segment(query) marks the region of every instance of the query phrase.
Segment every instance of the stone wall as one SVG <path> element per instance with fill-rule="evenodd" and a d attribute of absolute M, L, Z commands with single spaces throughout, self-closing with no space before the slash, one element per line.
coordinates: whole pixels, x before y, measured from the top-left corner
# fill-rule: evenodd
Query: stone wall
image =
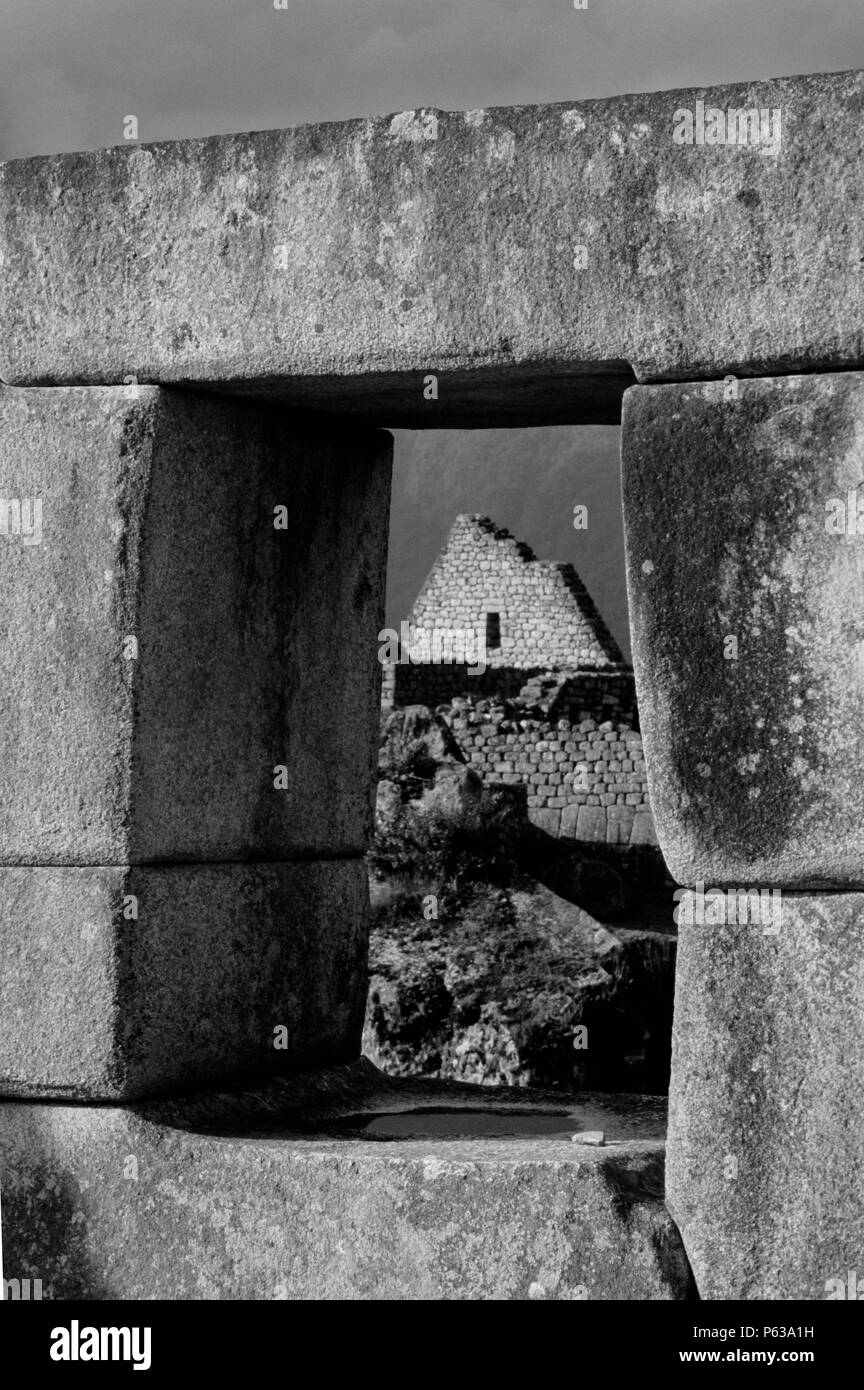
<path fill-rule="evenodd" d="M 445 716 L 466 758 L 485 781 L 528 786 L 528 816 L 533 823 L 550 835 L 615 846 L 653 846 L 657 843 L 649 801 L 641 735 L 629 725 L 586 718 L 577 724 L 563 718 L 552 725 L 542 720 L 505 717 L 501 710 L 472 708 L 458 701 Z"/>
<path fill-rule="evenodd" d="M 656 846 L 632 671 L 524 671 L 490 668 L 481 676 L 468 676 L 463 666 L 389 665 L 384 670 L 382 705 L 386 709 L 422 703 L 437 711 L 451 729 L 466 758 L 487 782 L 526 785 L 529 818 L 550 835 L 618 846 Z"/>
<path fill-rule="evenodd" d="M 553 671 L 539 667 L 524 669 L 491 667 L 481 674 L 469 675 L 465 664 L 389 664 L 384 665 L 382 681 L 382 707 L 388 709 L 423 703 L 433 709 L 456 699 L 479 700 L 494 697 L 507 700 L 518 700 L 528 708 L 537 708 L 547 719 L 565 718 L 575 723 L 588 719 L 623 721 L 633 728 L 639 728 L 633 671 Z"/>

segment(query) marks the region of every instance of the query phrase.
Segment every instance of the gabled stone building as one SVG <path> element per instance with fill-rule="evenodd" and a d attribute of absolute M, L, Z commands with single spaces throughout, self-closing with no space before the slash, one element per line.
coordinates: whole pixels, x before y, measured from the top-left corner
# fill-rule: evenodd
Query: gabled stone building
<path fill-rule="evenodd" d="M 460 694 L 516 696 L 529 676 L 555 670 L 625 672 L 630 669 L 573 565 L 538 560 L 531 549 L 485 515 L 459 515 L 416 600 L 409 618 L 401 626 L 399 663 L 385 666 L 383 703 L 386 707 L 418 703 L 434 704 Z"/>
<path fill-rule="evenodd" d="M 498 668 L 622 668 L 625 660 L 572 564 L 539 561 L 529 546 L 495 524 L 488 516 L 459 515 L 413 606 L 410 623 L 415 639 L 418 630 L 477 628 L 484 639 L 486 665 Z"/>
<path fill-rule="evenodd" d="M 382 705 L 387 708 L 423 703 L 440 712 L 450 726 L 467 761 L 489 782 L 525 785 L 528 817 L 548 834 L 623 848 L 656 846 L 636 706 L 633 674 L 573 565 L 538 560 L 531 549 L 484 515 L 459 515 L 402 628 L 399 663 L 384 667 Z"/>

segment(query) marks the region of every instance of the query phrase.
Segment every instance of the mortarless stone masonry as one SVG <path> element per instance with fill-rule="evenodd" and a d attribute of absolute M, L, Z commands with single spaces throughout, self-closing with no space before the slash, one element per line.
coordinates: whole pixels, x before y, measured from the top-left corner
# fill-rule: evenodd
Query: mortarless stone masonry
<path fill-rule="evenodd" d="M 376 424 L 420 427 L 619 421 L 622 391 L 637 382 L 838 369 L 864 363 L 860 270 L 864 256 L 864 194 L 859 169 L 864 72 L 851 71 L 543 105 L 454 112 L 426 109 L 342 122 L 18 160 L 0 166 L 0 378 L 13 385 L 146 381 L 275 396 L 326 413 L 338 410 Z M 779 149 L 683 146 L 673 141 L 674 113 L 699 101 L 720 108 L 782 108 L 784 137 Z M 423 395 L 427 373 L 441 374 L 437 401 Z"/>
<path fill-rule="evenodd" d="M 108 1102 L 195 1088 L 356 1055 L 364 1010 L 368 892 L 363 859 L 278 863 L 0 868 L 0 990 L 3 1026 L 0 1032 L 0 1094 Z"/>
<path fill-rule="evenodd" d="M 283 409 L 156 388 L 0 389 L 0 448 L 6 497 L 42 499 L 42 534 L 39 544 L 24 545 L 26 537 L 0 536 L 0 674 L 3 708 L 0 730 L 0 864 L 67 865 L 221 861 L 363 852 L 369 835 L 378 681 L 367 659 L 383 605 L 391 436 L 377 431 L 302 430 Z M 274 785 L 276 766 L 286 766 L 285 787 Z"/>
<path fill-rule="evenodd" d="M 656 845 L 640 734 L 624 724 L 587 719 L 575 726 L 565 719 L 551 725 L 537 719 L 513 719 L 473 709 L 458 701 L 445 716 L 465 757 L 487 783 L 525 784 L 529 819 L 550 835 L 619 846 Z"/>
<path fill-rule="evenodd" d="M 111 1108 L 16 1103 L 0 1121 L 6 1275 L 39 1269 L 48 1299 L 449 1300 L 682 1300 L 694 1297 L 691 1274 L 675 1227 L 662 1201 L 664 1102 L 659 1098 L 572 1096 L 384 1077 L 364 1061 L 293 1078 L 275 1078 L 247 1090 Z M 423 1135 L 420 1107 L 455 1112 L 496 1112 L 539 1120 L 538 1132 L 509 1139 Z M 368 1116 L 376 1114 L 420 1126 L 419 1134 L 393 1142 L 362 1132 Z M 601 1125 L 610 1139 L 602 1149 L 572 1144 L 570 1133 Z M 548 1134 L 550 1108 L 560 1116 L 557 1133 Z"/>
<path fill-rule="evenodd" d="M 549 835 L 626 848 L 656 845 L 637 716 L 633 676 L 573 565 L 538 561 L 528 546 L 484 516 L 460 515 L 412 608 L 401 653 L 409 662 L 385 665 L 381 706 L 389 708 L 417 703 L 435 707 L 451 728 L 464 756 L 487 783 L 524 784 L 530 821 Z M 474 631 L 485 646 L 486 671 L 475 672 L 464 662 L 433 661 L 430 636 Z M 488 613 L 496 615 L 492 627 L 500 645 L 490 648 L 486 640 Z M 486 697 L 493 695 L 508 702 L 507 708 Z"/>
<path fill-rule="evenodd" d="M 864 737 L 860 734 L 864 677 L 864 372 L 742 381 L 730 402 L 714 384 L 634 388 L 626 397 L 622 446 L 630 616 L 660 845 L 679 883 L 739 884 L 742 880 L 783 887 L 864 888 Z"/>
<path fill-rule="evenodd" d="M 763 865 L 775 883 L 797 887 L 788 936 L 743 943 L 710 928 L 687 930 L 679 982 L 672 1092 L 670 1192 L 704 1297 L 822 1298 L 860 1256 L 862 1116 L 859 893 L 814 893 L 814 884 L 861 886 L 859 706 L 838 687 L 860 647 L 860 536 L 848 527 L 832 559 L 813 523 L 812 498 L 845 483 L 848 501 L 864 485 L 859 382 L 864 363 L 864 186 L 861 182 L 864 72 L 849 72 L 501 111 L 421 111 L 323 126 L 17 161 L 0 168 L 0 377 L 13 388 L 114 386 L 124 380 L 277 398 L 345 419 L 345 453 L 323 499 L 341 521 L 323 536 L 298 525 L 289 690 L 299 740 L 286 751 L 290 774 L 310 795 L 280 830 L 320 847 L 314 765 L 343 849 L 373 793 L 379 667 L 363 626 L 375 609 L 375 582 L 352 571 L 359 535 L 383 556 L 387 527 L 381 495 L 352 451 L 369 443 L 357 422 L 419 426 L 615 422 L 628 384 L 678 382 L 666 396 L 637 387 L 624 404 L 625 498 L 629 582 L 649 781 L 660 790 L 662 833 L 680 873 Z M 199 1143 L 203 1105 L 188 1098 L 138 1121 L 128 1105 L 105 1110 L 17 1101 L 0 1106 L 5 1247 L 16 1252 L 12 1280 L 38 1270 L 47 1287 L 86 1298 L 165 1295 L 174 1258 L 183 1296 L 259 1297 L 271 1271 L 288 1261 L 287 1296 L 430 1297 L 689 1297 L 669 1217 L 633 1189 L 659 1180 L 659 1153 L 586 1172 L 570 1146 L 440 1145 L 383 1145 L 368 1162 L 343 1135 L 255 1138 L 259 1106 L 232 1140 L 217 1132 L 225 1108 L 213 1094 L 202 1101 L 217 1130 Z M 235 816 L 234 837 L 251 855 L 270 812 L 219 805 L 184 819 L 169 771 L 141 807 L 117 797 L 134 709 L 104 652 L 121 630 L 100 559 L 111 547 L 112 450 L 82 448 L 74 395 L 95 409 L 101 390 L 53 394 L 56 485 L 78 527 L 69 569 L 72 606 L 89 593 L 96 617 L 76 645 L 55 555 L 6 533 L 2 604 L 15 615 L 20 667 L 3 673 L 4 720 L 65 778 L 81 773 L 82 807 L 60 786 L 73 840 L 126 839 L 129 827 L 172 856 L 172 834 L 198 836 L 216 813 Z M 15 764 L 14 733 L 0 758 L 4 797 L 33 792 L 7 824 L 15 869 L 65 842 L 32 762 Z M 677 112 L 700 101 L 723 110 L 781 110 L 783 135 L 773 144 L 681 146 L 672 136 Z M 165 614 L 203 597 L 201 532 L 192 530 L 186 564 L 149 572 Z M 369 786 L 326 763 L 314 738 L 321 651 L 344 758 Z M 715 656 L 720 631 L 768 640 L 736 683 Z M 240 582 L 223 626 L 231 665 L 260 618 Z M 202 695 L 219 672 L 219 642 L 197 666 L 181 653 L 160 674 Z M 76 746 L 37 750 L 43 683 Z M 221 795 L 246 776 L 244 742 L 221 743 L 232 772 L 208 764 L 205 782 Z M 38 459 L 19 416 L 15 485 L 31 498 Z M 45 625 L 46 664 L 28 659 L 22 586 Z M 131 1137 L 146 1155 L 146 1182 L 113 1189 Z M 57 612 L 20 578 L 41 554 Z M 242 495 L 227 544 L 254 571 L 254 548 L 242 543 Z M 116 507 L 120 535 L 144 504 L 136 483 Z M 171 508 L 162 509 L 153 539 L 174 557 Z M 319 597 L 352 573 L 337 620 Z M 233 458 L 240 485 L 262 474 L 241 446 Z M 719 379 L 807 374 L 801 381 L 740 386 Z M 256 684 L 252 653 L 249 695 L 267 706 L 284 691 Z M 101 805 L 83 747 L 91 747 L 106 780 Z M 201 394 L 199 423 L 230 408 Z M 292 1105 L 280 1090 L 270 1118 L 284 1124 Z M 357 958 L 343 968 L 346 989 L 364 975 Z M 321 1043 L 334 1056 L 352 1044 L 348 1033 Z M 239 1198 L 243 1214 L 228 1232 L 223 1215 Z M 98 742 L 106 717 L 116 766 Z M 658 1271 L 658 1250 L 672 1251 L 671 1274 Z M 128 466 L 147 467 L 133 437 Z M 749 733 L 775 725 L 763 750 Z M 100 673 L 117 699 L 106 713 Z M 690 797 L 675 821 L 674 788 Z M 165 1266 L 166 1237 L 182 1231 Z M 52 619 L 66 640 L 51 648 Z"/>
<path fill-rule="evenodd" d="M 681 925 L 679 932 L 666 1195 L 685 1242 L 703 1299 L 825 1299 L 831 1278 L 845 1281 L 848 1270 L 860 1270 L 864 1238 L 864 1165 L 862 1161 L 862 1104 L 864 1069 L 861 1023 L 864 1012 L 864 895 L 857 893 L 783 893 L 779 932 L 751 924 Z"/>

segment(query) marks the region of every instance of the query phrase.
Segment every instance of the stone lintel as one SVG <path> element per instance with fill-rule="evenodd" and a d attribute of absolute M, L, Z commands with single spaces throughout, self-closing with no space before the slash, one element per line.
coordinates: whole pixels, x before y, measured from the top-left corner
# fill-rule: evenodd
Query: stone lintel
<path fill-rule="evenodd" d="M 319 125 L 17 160 L 0 167 L 0 378 L 13 385 L 115 384 L 134 374 L 140 381 L 278 396 L 298 408 L 351 414 L 374 423 L 417 426 L 617 422 L 622 391 L 629 383 L 834 369 L 864 365 L 861 312 L 864 238 L 861 173 L 864 73 L 853 71 L 539 106 L 456 112 L 425 110 Z"/>

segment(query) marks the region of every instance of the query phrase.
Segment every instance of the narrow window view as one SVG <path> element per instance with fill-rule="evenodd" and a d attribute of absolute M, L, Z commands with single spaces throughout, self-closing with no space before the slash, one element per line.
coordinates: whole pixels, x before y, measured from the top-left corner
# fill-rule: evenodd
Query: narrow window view
<path fill-rule="evenodd" d="M 373 914 L 364 1051 L 384 1072 L 501 1086 L 662 1094 L 668 1087 L 675 953 L 671 889 L 654 834 L 629 648 L 619 480 L 619 428 L 600 426 L 396 433 L 388 579 L 388 634 L 399 635 L 398 658 L 384 663 L 375 839 L 369 861 Z"/>

